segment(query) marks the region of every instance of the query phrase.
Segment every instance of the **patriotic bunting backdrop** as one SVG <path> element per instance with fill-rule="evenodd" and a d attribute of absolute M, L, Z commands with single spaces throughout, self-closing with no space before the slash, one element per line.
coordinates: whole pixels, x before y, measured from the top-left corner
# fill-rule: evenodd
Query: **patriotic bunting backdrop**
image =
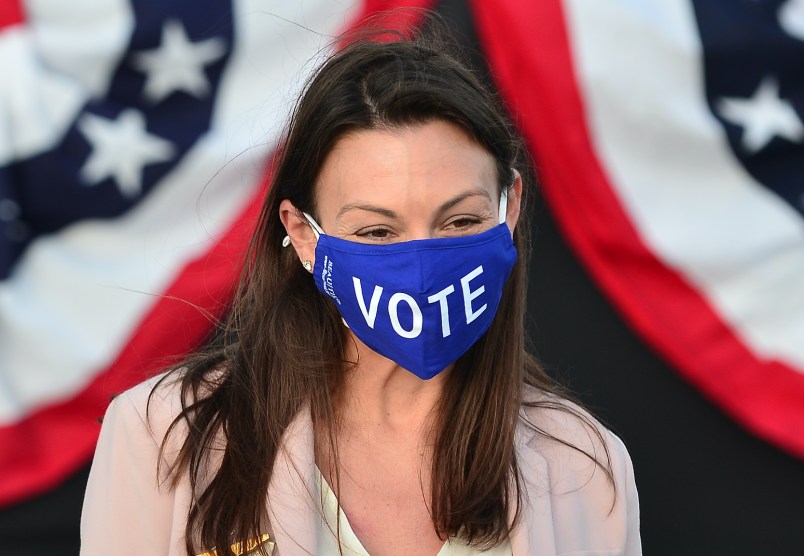
<path fill-rule="evenodd" d="M 327 1 L 273 2 L 254 0 L 165 2 L 113 0 L 31 0 L 11 9 L 5 0 L 0 37 L 0 367 L 0 506 L 52 487 L 90 459 L 98 431 L 97 421 L 111 395 L 143 379 L 175 356 L 200 343 L 227 303 L 238 274 L 238 264 L 259 199 L 266 161 L 306 73 L 314 67 L 316 56 L 356 13 L 350 4 Z"/>
<path fill-rule="evenodd" d="M 0 14 L 0 507 L 50 488 L 90 460 L 100 416 L 108 398 L 202 341 L 229 298 L 261 192 L 266 162 L 301 83 L 323 46 L 349 22 L 382 8 L 403 5 L 430 6 L 433 2 L 260 1 L 31 0 L 18 4 L 5 0 Z M 548 204 L 581 261 L 631 327 L 693 384 L 745 427 L 790 453 L 804 457 L 804 181 L 801 177 L 804 101 L 799 67 L 804 51 L 804 1 L 738 3 L 712 0 L 681 1 L 475 0 L 467 3 L 492 77 L 533 151 Z"/>
<path fill-rule="evenodd" d="M 497 83 L 531 146 L 544 182 L 545 196 L 565 235 L 589 271 L 635 331 L 716 404 L 750 430 L 798 457 L 804 457 L 804 143 L 804 82 L 800 80 L 804 46 L 804 1 L 748 2 L 670 0 L 589 2 L 582 0 L 499 1 L 493 3 L 474 1 L 479 35 Z"/>

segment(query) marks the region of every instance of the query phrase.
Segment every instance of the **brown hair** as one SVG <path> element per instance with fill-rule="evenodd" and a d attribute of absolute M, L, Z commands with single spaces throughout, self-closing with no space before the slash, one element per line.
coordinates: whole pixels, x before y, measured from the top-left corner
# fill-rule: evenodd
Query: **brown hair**
<path fill-rule="evenodd" d="M 316 215 L 314 186 L 325 158 L 340 137 L 351 131 L 403 127 L 440 119 L 460 127 L 495 158 L 500 187 L 507 187 L 513 180 L 512 168 L 527 169 L 520 143 L 499 104 L 467 67 L 446 52 L 445 45 L 405 39 L 391 42 L 361 41 L 347 45 L 320 67 L 295 108 L 249 252 L 244 276 L 225 327 L 205 350 L 173 372 L 181 381 L 183 409 L 169 430 L 184 422 L 189 425 L 180 453 L 167 470 L 174 483 L 187 472 L 194 490 L 205 484 L 191 508 L 187 524 L 187 551 L 192 554 L 217 545 L 219 555 L 229 554 L 232 540 L 258 537 L 266 523 L 265 498 L 282 437 L 294 417 L 308 402 L 314 422 L 336 423 L 336 400 L 352 362 L 344 360 L 345 329 L 331 300 L 320 294 L 292 251 L 281 247 L 285 231 L 279 217 L 279 202 L 289 198 L 298 209 Z M 473 546 L 488 547 L 501 542 L 510 533 L 509 515 L 519 515 L 521 488 L 513 440 L 522 404 L 524 384 L 565 397 L 525 349 L 524 318 L 529 231 L 525 209 L 513 234 L 519 258 L 505 287 L 497 315 L 487 333 L 457 361 L 446 381 L 435 424 L 432 470 L 431 512 L 434 529 L 443 538 L 459 534 Z M 219 469 L 209 483 L 202 473 L 216 435 L 223 435 L 226 443 Z M 561 403 L 549 404 L 586 419 L 582 414 Z M 333 433 L 326 439 L 336 455 Z M 610 479 L 609 465 L 601 464 Z"/>

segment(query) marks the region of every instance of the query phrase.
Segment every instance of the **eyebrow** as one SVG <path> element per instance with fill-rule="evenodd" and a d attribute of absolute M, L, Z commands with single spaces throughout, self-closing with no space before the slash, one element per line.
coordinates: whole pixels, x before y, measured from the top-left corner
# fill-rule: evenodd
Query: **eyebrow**
<path fill-rule="evenodd" d="M 389 209 L 369 204 L 361 203 L 350 203 L 343 206 L 338 213 L 337 219 L 347 212 L 354 210 L 361 210 L 373 212 L 391 218 L 398 218 L 398 214 Z M 441 214 L 468 198 L 475 196 L 481 196 L 491 201 L 489 194 L 484 190 L 479 189 L 462 193 L 442 204 L 437 210 L 437 214 Z"/>
<path fill-rule="evenodd" d="M 457 196 L 441 205 L 437 210 L 437 214 L 440 214 L 448 210 L 466 199 L 475 196 L 480 196 L 484 197 L 491 202 L 491 198 L 486 190 L 478 189 L 476 190 L 468 191 Z"/>
<path fill-rule="evenodd" d="M 394 211 L 373 205 L 361 203 L 349 203 L 341 208 L 337 215 L 337 219 L 347 212 L 355 210 L 361 210 L 373 212 L 383 215 L 390 218 L 396 218 L 397 216 Z"/>

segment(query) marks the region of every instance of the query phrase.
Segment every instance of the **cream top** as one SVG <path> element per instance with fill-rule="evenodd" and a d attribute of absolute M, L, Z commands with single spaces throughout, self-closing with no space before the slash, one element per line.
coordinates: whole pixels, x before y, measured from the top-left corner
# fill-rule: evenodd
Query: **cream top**
<path fill-rule="evenodd" d="M 589 417 L 585 421 L 559 409 L 561 405 L 581 412 L 570 403 L 525 386 L 524 396 L 529 401 L 546 403 L 539 407 L 523 407 L 514 442 L 522 484 L 520 516 L 509 537 L 511 554 L 548 556 L 575 555 L 640 556 L 639 503 L 630 457 L 620 439 Z M 187 424 L 182 419 L 172 435 L 165 436 L 184 404 L 194 400 L 182 398 L 179 383 L 173 380 L 164 383 L 151 394 L 158 376 L 116 397 L 106 413 L 88 482 L 81 525 L 81 556 L 103 556 L 111 554 L 157 554 L 167 556 L 187 556 L 185 536 L 188 512 L 203 485 L 193 485 L 187 472 L 181 475 L 173 487 L 156 473 L 159 459 L 178 453 L 187 434 Z M 302 556 L 336 554 L 338 549 L 321 549 L 322 501 L 316 473 L 313 426 L 309 407 L 303 407 L 289 424 L 275 462 L 265 501 L 272 534 L 268 542 L 276 544 L 276 553 L 282 556 Z M 224 452 L 225 438 L 222 433 L 213 438 L 214 446 L 200 471 L 203 477 L 214 478 Z M 585 454 L 593 454 L 610 462 L 611 477 Z M 541 434 L 525 423 L 525 419 L 539 426 Z M 165 452 L 159 452 L 164 440 Z"/>
<path fill-rule="evenodd" d="M 339 534 L 343 556 L 370 556 L 353 531 L 344 512 L 340 507 L 334 493 L 316 466 L 316 479 L 319 485 L 324 520 L 322 520 L 318 533 L 316 554 L 322 556 L 339 556 L 338 540 L 335 534 L 336 524 L 339 528 Z M 451 538 L 446 541 L 436 556 L 475 556 L 479 555 L 494 556 L 513 556 L 510 542 L 507 538 L 504 543 L 487 551 L 480 551 L 463 543 L 459 539 Z"/>

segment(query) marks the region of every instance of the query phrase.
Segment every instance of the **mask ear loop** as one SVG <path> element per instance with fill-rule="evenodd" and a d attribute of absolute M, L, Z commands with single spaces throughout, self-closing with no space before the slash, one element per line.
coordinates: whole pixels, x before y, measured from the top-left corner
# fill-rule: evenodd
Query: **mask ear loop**
<path fill-rule="evenodd" d="M 502 224 L 506 222 L 507 213 L 508 197 L 507 187 L 503 187 L 501 191 L 499 206 L 499 224 Z"/>
<path fill-rule="evenodd" d="M 312 216 L 305 212 L 301 212 L 311 227 L 317 241 L 319 239 L 320 235 L 324 234 L 322 229 L 313 218 Z M 290 237 L 286 235 L 282 241 L 282 247 L 288 247 L 291 243 Z"/>
<path fill-rule="evenodd" d="M 305 212 L 302 212 L 303 215 L 312 229 L 316 239 L 319 239 L 320 235 L 324 235 L 324 231 L 318 224 L 312 216 Z"/>
<path fill-rule="evenodd" d="M 312 216 L 305 212 L 301 212 L 310 225 L 317 240 L 319 239 L 320 235 L 325 235 L 324 231 L 318 224 Z M 341 321 L 348 330 L 350 328 L 348 324 L 342 316 Z"/>

